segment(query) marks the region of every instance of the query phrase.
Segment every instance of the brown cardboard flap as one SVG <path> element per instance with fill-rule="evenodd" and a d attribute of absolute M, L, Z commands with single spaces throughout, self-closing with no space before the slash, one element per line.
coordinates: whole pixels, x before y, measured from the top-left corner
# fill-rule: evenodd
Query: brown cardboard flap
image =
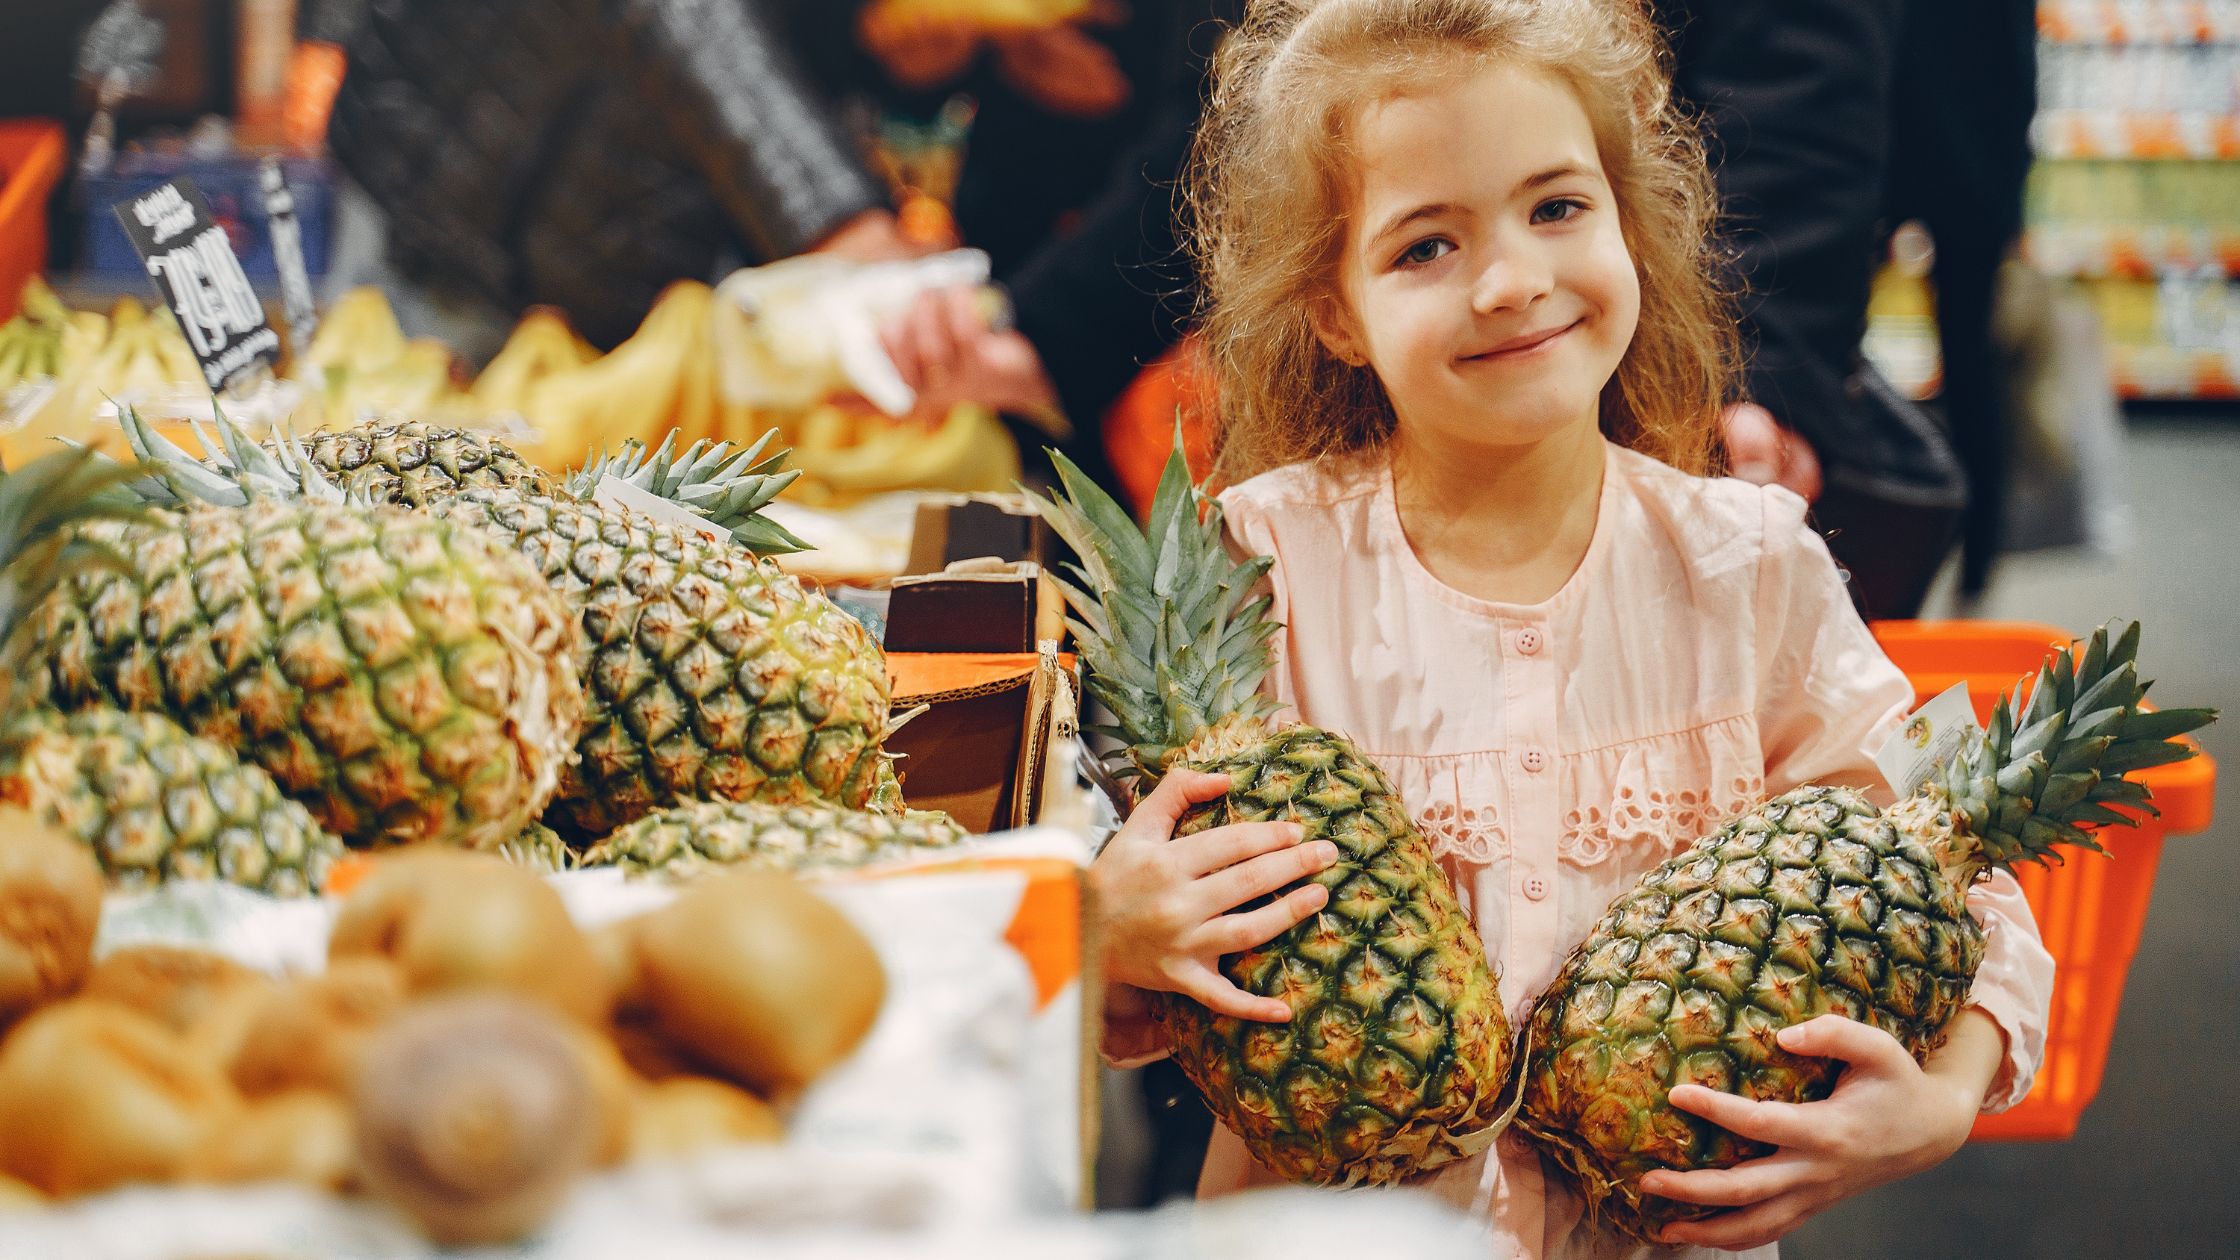
<path fill-rule="evenodd" d="M 895 710 L 926 706 L 888 738 L 886 749 L 903 757 L 898 765 L 905 801 L 913 808 L 946 810 L 969 831 L 981 833 L 1025 826 L 1039 810 L 1061 658 L 1054 650 L 1033 654 L 889 653 Z"/>

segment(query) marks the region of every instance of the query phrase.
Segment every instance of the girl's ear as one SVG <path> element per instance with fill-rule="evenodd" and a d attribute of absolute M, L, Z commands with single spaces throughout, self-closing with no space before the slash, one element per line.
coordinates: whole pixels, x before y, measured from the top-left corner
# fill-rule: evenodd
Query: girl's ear
<path fill-rule="evenodd" d="M 1325 295 L 1311 303 L 1308 314 L 1310 324 L 1317 338 L 1334 357 L 1352 366 L 1358 367 L 1367 365 L 1368 358 L 1351 314 L 1341 299 Z"/>

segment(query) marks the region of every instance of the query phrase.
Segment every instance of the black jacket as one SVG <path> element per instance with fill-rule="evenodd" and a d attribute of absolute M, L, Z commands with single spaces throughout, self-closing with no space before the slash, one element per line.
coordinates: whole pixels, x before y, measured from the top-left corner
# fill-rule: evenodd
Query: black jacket
<path fill-rule="evenodd" d="M 865 171 L 814 84 L 754 0 L 384 0 L 374 4 L 349 45 L 350 68 L 336 102 L 329 140 L 336 157 L 388 212 L 391 260 L 410 277 L 516 311 L 536 302 L 559 305 L 591 341 L 609 347 L 629 335 L 664 285 L 679 278 L 711 279 L 722 265 L 764 262 L 798 252 L 863 210 L 885 203 L 885 193 Z"/>

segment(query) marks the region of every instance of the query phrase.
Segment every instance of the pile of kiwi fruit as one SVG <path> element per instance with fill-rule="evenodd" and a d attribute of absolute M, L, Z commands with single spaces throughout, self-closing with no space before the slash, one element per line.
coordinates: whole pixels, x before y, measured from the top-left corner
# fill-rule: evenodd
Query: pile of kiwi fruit
<path fill-rule="evenodd" d="M 104 884 L 85 846 L 20 811 L 0 808 L 0 1210 L 141 1183 L 291 1181 L 389 1201 L 444 1245 L 506 1242 L 536 1230 L 585 1171 L 633 1160 L 679 1157 L 715 1144 L 781 1141 L 789 1103 L 868 1035 L 887 984 L 873 947 L 843 915 L 799 882 L 775 873 L 730 873 L 695 883 L 662 908 L 588 933 L 576 925 L 556 892 L 534 873 L 495 857 L 448 850 L 403 850 L 378 858 L 338 908 L 323 973 L 276 979 L 201 949 L 139 944 L 92 957 Z"/>

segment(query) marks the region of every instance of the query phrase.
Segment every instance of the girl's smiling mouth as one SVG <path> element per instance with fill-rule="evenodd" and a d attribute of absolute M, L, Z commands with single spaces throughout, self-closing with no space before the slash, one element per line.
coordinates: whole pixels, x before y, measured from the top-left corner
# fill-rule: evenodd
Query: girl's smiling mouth
<path fill-rule="evenodd" d="M 1561 326 L 1520 334 L 1479 352 L 1462 356 L 1463 362 L 1507 361 L 1527 356 L 1550 345 L 1563 335 L 1578 327 L 1582 320 L 1575 320 Z"/>

